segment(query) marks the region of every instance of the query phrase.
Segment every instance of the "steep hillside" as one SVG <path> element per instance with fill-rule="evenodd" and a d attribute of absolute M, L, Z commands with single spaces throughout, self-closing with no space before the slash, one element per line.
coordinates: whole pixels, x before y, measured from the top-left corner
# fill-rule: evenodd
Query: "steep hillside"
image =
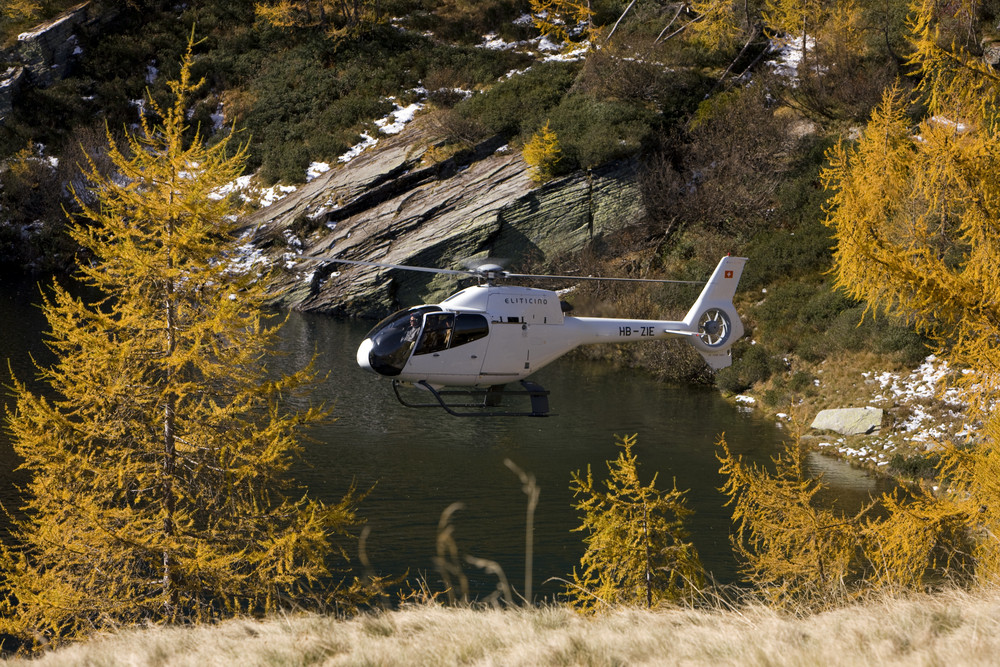
<path fill-rule="evenodd" d="M 789 413 L 797 405 L 805 421 L 820 407 L 866 404 L 876 391 L 860 374 L 871 371 L 900 373 L 925 359 L 924 341 L 903 323 L 863 314 L 866 306 L 833 292 L 820 172 L 826 150 L 840 137 L 855 134 L 889 81 L 898 74 L 905 44 L 903 14 L 858 7 L 853 18 L 872 29 L 853 36 L 838 31 L 835 17 L 816 15 L 816 41 L 768 40 L 755 22 L 729 24 L 730 33 L 705 33 L 710 19 L 660 3 L 592 2 L 594 14 L 568 31 L 532 12 L 529 0 L 407 0 L 356 4 L 365 11 L 352 14 L 341 6 L 311 23 L 308 10 L 287 24 L 247 4 L 210 2 L 188 5 L 91 1 L 59 16 L 19 39 L 25 21 L 4 20 L 7 103 L 0 103 L 0 263 L 8 271 L 47 271 L 65 266 L 76 251 L 62 231 L 75 206 L 68 186 L 83 190 L 78 167 L 90 155 L 100 167 L 107 138 L 126 130 L 162 96 L 192 29 L 198 38 L 197 74 L 206 80 L 199 99 L 191 101 L 191 130 L 220 137 L 235 129 L 248 146 L 252 171 L 231 192 L 247 203 L 244 254 L 229 260 L 242 271 L 276 268 L 283 274 L 276 302 L 286 307 L 368 317 L 445 294 L 452 284 L 425 276 L 335 266 L 332 257 L 454 267 L 472 256 L 504 256 L 514 269 L 703 279 L 722 253 L 749 255 L 740 298 L 750 334 L 735 350 L 735 365 L 712 378 L 696 360 L 656 345 L 587 351 L 674 381 L 710 381 L 733 395 L 749 392 L 766 411 Z M 584 312 L 614 312 L 638 317 L 673 316 L 691 297 L 682 290 L 642 290 L 612 286 L 582 286 L 572 298 Z M 558 149 L 543 170 L 525 163 L 521 151 L 544 126 L 555 134 Z"/>
<path fill-rule="evenodd" d="M 283 268 L 279 303 L 290 308 L 358 316 L 382 316 L 404 305 L 445 298 L 456 283 L 430 274 L 349 266 L 329 261 L 333 258 L 448 268 L 461 266 L 462 261 L 483 256 L 538 260 L 578 253 L 594 242 L 643 217 L 634 161 L 611 162 L 587 173 L 575 172 L 537 187 L 519 153 L 495 137 L 438 162 L 429 153 L 442 139 L 425 119 L 418 119 L 401 132 L 347 163 L 337 164 L 291 194 L 246 218 L 250 257 L 237 259 L 239 265 L 252 269 L 258 262 Z"/>

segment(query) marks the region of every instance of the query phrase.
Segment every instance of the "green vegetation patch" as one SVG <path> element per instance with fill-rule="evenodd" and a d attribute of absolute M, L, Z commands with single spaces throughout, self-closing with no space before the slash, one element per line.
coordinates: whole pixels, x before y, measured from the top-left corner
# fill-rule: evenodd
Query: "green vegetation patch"
<path fill-rule="evenodd" d="M 480 95 L 473 96 L 455 106 L 455 112 L 464 118 L 475 121 L 486 133 L 513 135 L 522 134 L 527 136 L 542 126 L 552 109 L 557 106 L 574 82 L 580 67 L 579 63 L 550 62 L 534 65 L 528 70 L 498 83 Z"/>

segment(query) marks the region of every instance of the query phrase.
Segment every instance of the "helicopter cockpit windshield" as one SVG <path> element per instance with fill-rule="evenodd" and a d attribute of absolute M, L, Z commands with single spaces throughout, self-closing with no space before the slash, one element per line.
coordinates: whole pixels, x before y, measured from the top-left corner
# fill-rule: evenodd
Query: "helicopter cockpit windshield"
<path fill-rule="evenodd" d="M 422 355 L 447 349 L 451 337 L 454 320 L 454 314 L 441 312 L 425 314 L 423 330 L 413 355 Z"/>
<path fill-rule="evenodd" d="M 424 307 L 399 311 L 379 322 L 369 333 L 367 337 L 373 343 L 368 356 L 371 369 L 382 375 L 393 376 L 400 374 L 418 339 L 423 325 L 424 313 L 437 310 L 433 307 Z"/>
<path fill-rule="evenodd" d="M 416 356 L 439 352 L 477 340 L 488 335 L 488 324 L 484 315 L 444 312 L 435 307 L 426 306 L 397 312 L 383 320 L 370 331 L 367 337 L 372 343 L 368 356 L 369 365 L 373 371 L 386 376 L 395 376 L 400 374 L 411 355 Z"/>

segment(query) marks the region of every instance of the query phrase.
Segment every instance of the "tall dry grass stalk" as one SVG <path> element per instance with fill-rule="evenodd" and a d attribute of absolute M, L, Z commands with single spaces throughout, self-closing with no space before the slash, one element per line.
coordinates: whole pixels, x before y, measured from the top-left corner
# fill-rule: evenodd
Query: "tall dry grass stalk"
<path fill-rule="evenodd" d="M 755 605 L 725 610 L 621 610 L 588 618 L 561 607 L 491 609 L 449 608 L 436 605 L 410 606 L 398 611 L 365 614 L 347 620 L 317 615 L 285 616 L 263 620 L 234 620 L 214 626 L 153 628 L 105 636 L 27 661 L 13 660 L 9 663 L 45 667 L 53 665 L 351 665 L 731 665 L 995 665 L 1000 651 L 1000 590 L 980 593 L 953 592 L 899 599 L 888 597 L 817 614 L 794 615 Z"/>

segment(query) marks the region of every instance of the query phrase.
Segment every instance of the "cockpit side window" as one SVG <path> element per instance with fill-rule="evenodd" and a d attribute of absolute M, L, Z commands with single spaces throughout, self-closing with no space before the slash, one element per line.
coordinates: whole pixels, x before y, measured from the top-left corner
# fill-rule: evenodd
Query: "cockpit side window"
<path fill-rule="evenodd" d="M 475 341 L 488 335 L 489 331 L 489 327 L 487 319 L 483 315 L 475 314 L 463 313 L 456 315 L 453 339 L 451 346 L 454 347 Z"/>
<path fill-rule="evenodd" d="M 414 354 L 418 355 L 436 352 L 447 349 L 451 343 L 453 333 L 455 316 L 451 313 L 430 313 L 425 316 L 424 329 Z"/>

